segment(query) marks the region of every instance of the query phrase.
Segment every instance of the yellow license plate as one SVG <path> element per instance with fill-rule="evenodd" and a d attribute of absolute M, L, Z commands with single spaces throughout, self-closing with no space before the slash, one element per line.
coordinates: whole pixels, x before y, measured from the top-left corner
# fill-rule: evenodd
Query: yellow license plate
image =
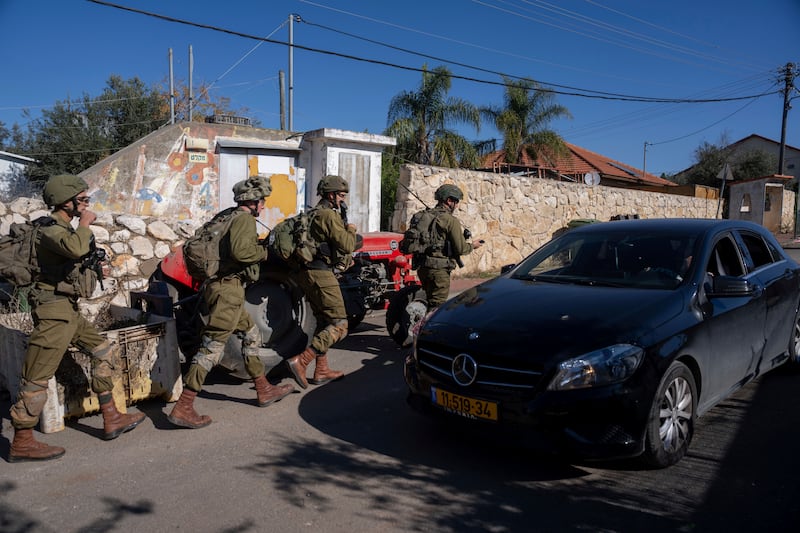
<path fill-rule="evenodd" d="M 448 411 L 469 418 L 477 418 L 495 421 L 498 421 L 498 403 L 463 396 L 432 387 L 431 390 L 431 396 L 432 402 Z"/>

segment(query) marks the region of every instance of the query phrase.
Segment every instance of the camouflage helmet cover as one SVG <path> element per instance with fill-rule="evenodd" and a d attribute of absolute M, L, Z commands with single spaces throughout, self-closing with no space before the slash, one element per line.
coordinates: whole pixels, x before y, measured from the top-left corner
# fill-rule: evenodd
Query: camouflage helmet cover
<path fill-rule="evenodd" d="M 327 193 L 332 192 L 349 192 L 349 185 L 344 179 L 337 175 L 327 175 L 321 179 L 317 187 L 317 192 L 320 197 Z"/>
<path fill-rule="evenodd" d="M 460 202 L 463 198 L 463 194 L 459 187 L 453 184 L 444 184 L 437 189 L 435 193 L 435 199 L 441 203 L 449 198 L 453 198 Z"/>
<path fill-rule="evenodd" d="M 87 183 L 81 178 L 75 175 L 67 174 L 60 174 L 50 178 L 45 185 L 43 191 L 43 198 L 46 204 L 51 207 L 61 205 L 89 188 Z"/>
<path fill-rule="evenodd" d="M 268 176 L 262 174 L 258 174 L 236 183 L 233 187 L 234 201 L 241 202 L 255 200 L 260 200 L 267 197 L 271 194 L 271 182 Z"/>

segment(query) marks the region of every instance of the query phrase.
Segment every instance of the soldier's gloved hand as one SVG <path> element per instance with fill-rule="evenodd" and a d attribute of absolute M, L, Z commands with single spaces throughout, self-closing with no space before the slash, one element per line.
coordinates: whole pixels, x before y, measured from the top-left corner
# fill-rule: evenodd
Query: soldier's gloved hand
<path fill-rule="evenodd" d="M 353 233 L 357 233 L 357 229 L 355 225 L 353 224 L 347 224 L 347 228 L 346 226 L 347 231 Z"/>

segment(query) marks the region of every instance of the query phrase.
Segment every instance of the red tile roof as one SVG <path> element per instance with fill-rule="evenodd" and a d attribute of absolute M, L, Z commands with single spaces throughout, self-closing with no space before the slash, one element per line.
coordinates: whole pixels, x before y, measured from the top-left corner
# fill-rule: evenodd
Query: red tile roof
<path fill-rule="evenodd" d="M 527 169 L 542 169 L 572 176 L 579 180 L 587 173 L 596 172 L 600 174 L 602 178 L 635 184 L 657 186 L 677 186 L 674 182 L 669 181 L 648 173 L 643 176 L 641 170 L 604 156 L 569 143 L 565 143 L 569 151 L 566 155 L 547 158 L 541 156 L 536 160 L 531 159 L 527 153 L 523 152 L 521 159 L 518 163 L 510 165 L 504 161 L 505 151 L 501 150 L 492 153 L 483 158 L 482 169 L 497 170 L 509 169 L 516 171 Z"/>

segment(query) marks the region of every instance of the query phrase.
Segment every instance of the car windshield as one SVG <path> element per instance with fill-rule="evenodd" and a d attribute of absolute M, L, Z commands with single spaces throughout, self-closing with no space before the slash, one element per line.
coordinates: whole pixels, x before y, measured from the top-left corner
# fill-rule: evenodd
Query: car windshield
<path fill-rule="evenodd" d="M 691 273 L 697 235 L 672 232 L 619 231 L 569 232 L 545 245 L 518 265 L 512 272 L 511 278 L 548 282 L 656 289 L 673 289 L 682 283 Z"/>

